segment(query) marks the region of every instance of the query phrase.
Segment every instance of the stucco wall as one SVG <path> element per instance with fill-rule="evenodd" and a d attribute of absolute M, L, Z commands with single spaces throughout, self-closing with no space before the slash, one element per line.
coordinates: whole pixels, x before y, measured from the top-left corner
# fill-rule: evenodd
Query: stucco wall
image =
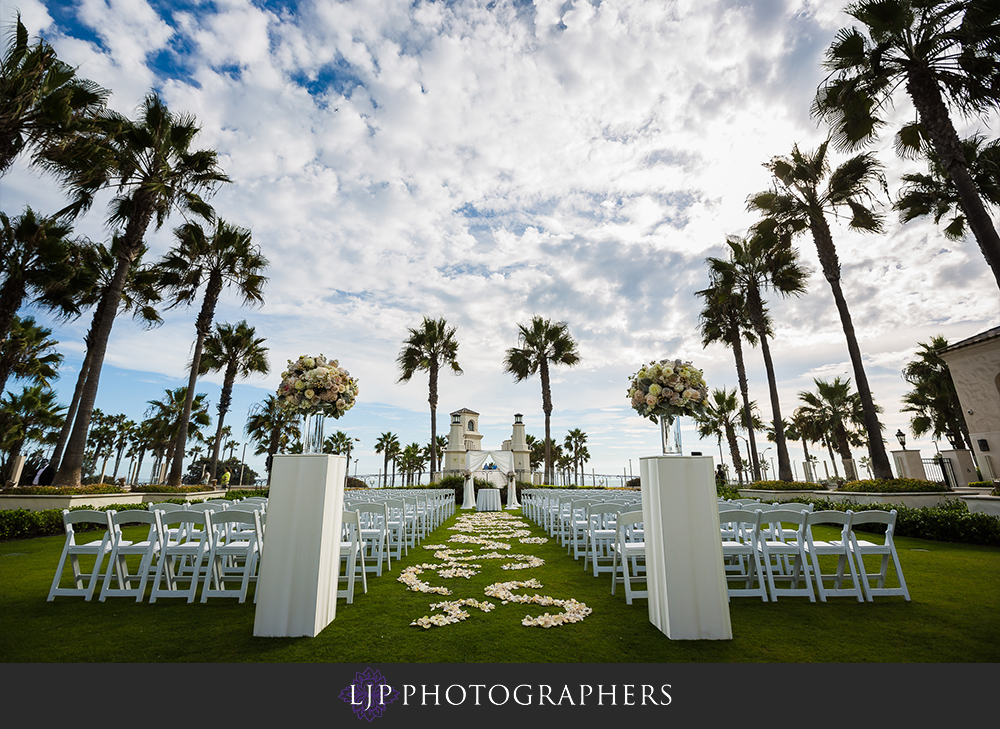
<path fill-rule="evenodd" d="M 993 465 L 993 475 L 995 479 L 1000 478 L 1000 336 L 985 341 L 971 344 L 954 350 L 942 352 L 941 356 L 947 364 L 958 393 L 976 456 L 984 477 L 988 479 L 983 456 L 988 456 Z M 988 443 L 988 451 L 982 451 L 979 444 L 980 439 Z"/>

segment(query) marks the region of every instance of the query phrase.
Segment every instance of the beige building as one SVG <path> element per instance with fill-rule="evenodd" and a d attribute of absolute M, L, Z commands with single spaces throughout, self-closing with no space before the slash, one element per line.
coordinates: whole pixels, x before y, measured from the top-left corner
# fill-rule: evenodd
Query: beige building
<path fill-rule="evenodd" d="M 451 422 L 447 448 L 444 453 L 443 475 L 464 475 L 471 460 L 482 465 L 482 458 L 470 458 L 470 453 L 477 452 L 477 456 L 483 455 L 482 436 L 479 425 L 479 413 L 466 408 L 451 412 Z M 502 447 L 489 453 L 498 453 L 497 466 L 501 465 L 500 461 L 506 462 L 507 458 L 498 455 L 509 453 L 513 459 L 513 469 L 517 480 L 530 480 L 530 451 L 527 445 L 521 413 L 514 416 L 511 438 L 504 441 Z M 485 473 L 479 471 L 478 464 L 476 477 L 484 477 Z"/>
<path fill-rule="evenodd" d="M 938 352 L 947 364 L 958 394 L 978 465 L 984 479 L 1000 481 L 1000 327 L 995 327 L 953 344 Z"/>

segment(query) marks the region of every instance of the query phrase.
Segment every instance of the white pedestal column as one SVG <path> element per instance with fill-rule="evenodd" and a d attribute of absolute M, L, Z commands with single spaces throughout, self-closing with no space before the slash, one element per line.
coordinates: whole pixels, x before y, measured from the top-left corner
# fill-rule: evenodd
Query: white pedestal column
<path fill-rule="evenodd" d="M 647 570 L 648 605 L 650 621 L 669 638 L 677 640 L 732 640 L 728 595 L 723 560 L 712 457 L 660 456 L 639 459 Z"/>
<path fill-rule="evenodd" d="M 461 509 L 476 509 L 476 498 L 474 482 L 474 477 L 470 475 L 465 478 L 463 503 Z"/>
<path fill-rule="evenodd" d="M 338 586 L 343 503 L 343 486 L 347 467 L 346 457 L 321 454 L 302 455 L 274 455 L 264 543 L 257 588 L 254 635 L 266 637 L 315 637 L 335 618 Z"/>

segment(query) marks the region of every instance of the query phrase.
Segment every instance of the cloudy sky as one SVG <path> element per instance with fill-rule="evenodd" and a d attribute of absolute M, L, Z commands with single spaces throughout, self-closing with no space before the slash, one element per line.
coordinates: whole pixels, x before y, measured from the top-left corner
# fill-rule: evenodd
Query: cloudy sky
<path fill-rule="evenodd" d="M 517 411 L 535 436 L 544 435 L 539 379 L 516 383 L 501 370 L 504 350 L 517 344 L 517 324 L 537 315 L 567 324 L 582 354 L 578 367 L 554 369 L 552 437 L 578 427 L 588 433 L 589 473 L 638 475 L 638 458 L 658 453 L 658 429 L 629 408 L 626 392 L 630 375 L 649 360 L 679 356 L 702 368 L 711 387 L 736 386 L 731 351 L 699 343 L 697 291 L 708 285 L 705 257 L 723 255 L 727 235 L 743 235 L 756 220 L 744 207 L 749 194 L 768 188 L 766 161 L 793 148 L 814 149 L 827 134 L 809 115 L 825 51 L 838 29 L 850 24 L 841 0 L 457 0 L 450 2 L 387 0 L 84 0 L 77 2 L 4 1 L 2 21 L 8 30 L 18 9 L 30 34 L 43 36 L 78 73 L 112 90 L 111 107 L 132 116 L 146 93 L 156 90 L 174 112 L 194 114 L 202 128 L 194 146 L 215 149 L 232 181 L 211 200 L 222 219 L 248 227 L 270 262 L 265 306 L 246 310 L 231 296 L 221 304 L 215 321 L 249 320 L 270 347 L 271 374 L 238 383 L 228 421 L 239 432 L 248 409 L 276 388 L 286 360 L 319 352 L 338 359 L 360 382 L 360 403 L 342 419 L 326 424 L 359 439 L 357 473 L 374 474 L 383 466 L 373 447 L 380 433 L 392 431 L 405 443 L 429 441 L 426 375 L 399 385 L 395 360 L 408 331 L 428 315 L 456 326 L 463 377 L 442 377 L 438 433 L 447 434 L 448 412 L 464 407 L 480 412 L 486 447 L 500 447 Z M 887 437 L 910 422 L 899 401 L 908 388 L 900 372 L 920 343 L 941 334 L 953 343 L 1000 323 L 997 289 L 975 241 L 947 242 L 930 223 L 898 224 L 890 211 L 888 233 L 858 236 L 833 222 L 846 293 Z M 796 243 L 811 277 L 804 297 L 769 302 L 775 322 L 774 356 L 783 415 L 789 416 L 815 378 L 853 377 L 841 324 L 809 238 Z M 169 311 L 164 326 L 147 333 L 123 317 L 112 334 L 97 407 L 140 419 L 149 401 L 185 383 L 197 308 Z M 64 203 L 55 180 L 18 165 L 0 181 L 4 213 L 53 212 Z M 54 328 L 66 359 L 58 389 L 68 403 L 82 354 L 87 317 Z M 894 159 L 888 135 L 875 147 L 885 165 L 890 194 L 896 195 L 900 175 L 922 165 Z M 751 395 L 771 418 L 760 350 L 747 351 Z M 77 222 L 77 233 L 106 241 L 106 199 Z M 171 247 L 176 218 L 148 238 L 151 262 Z M 995 119 L 955 119 L 961 134 L 997 131 Z M 715 440 L 700 442 L 688 421 L 683 445 L 719 457 Z M 911 106 L 900 96 L 892 113 L 896 125 L 914 119 Z M 221 376 L 198 387 L 216 404 Z M 802 448 L 792 443 L 790 453 L 801 476 Z M 931 454 L 933 443 L 909 440 Z"/>

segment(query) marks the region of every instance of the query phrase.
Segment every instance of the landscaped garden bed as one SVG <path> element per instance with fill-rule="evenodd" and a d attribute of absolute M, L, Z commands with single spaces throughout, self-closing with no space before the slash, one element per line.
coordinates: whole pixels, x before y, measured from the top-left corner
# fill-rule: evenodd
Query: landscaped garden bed
<path fill-rule="evenodd" d="M 139 504 L 153 503 L 179 497 L 189 500 L 201 500 L 224 497 L 227 492 L 221 489 L 213 489 L 203 486 L 192 486 L 175 488 L 160 486 L 136 487 L 141 490 L 128 491 L 122 487 L 103 484 L 96 486 L 82 486 L 78 488 L 36 487 L 5 489 L 0 493 L 0 511 L 23 509 L 34 511 L 53 509 L 69 509 L 82 507 L 101 508 L 116 504 Z"/>

